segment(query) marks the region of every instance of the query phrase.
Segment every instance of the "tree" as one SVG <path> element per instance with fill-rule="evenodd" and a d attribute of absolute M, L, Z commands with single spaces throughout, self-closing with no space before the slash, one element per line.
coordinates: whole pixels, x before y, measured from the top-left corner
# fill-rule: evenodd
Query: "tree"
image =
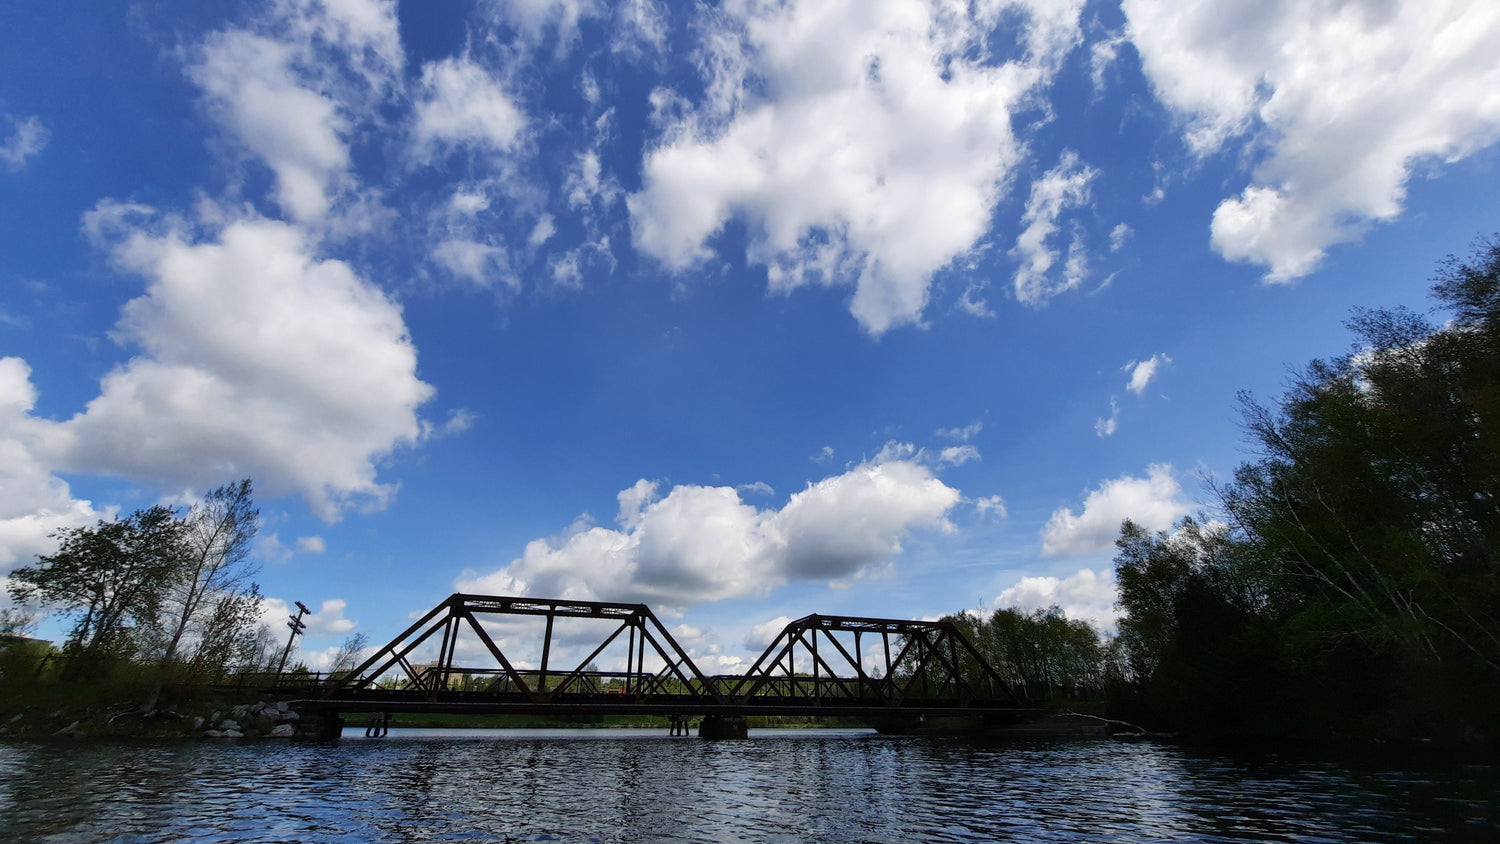
<path fill-rule="evenodd" d="M 1500 244 L 1487 240 L 1470 262 L 1448 260 L 1432 292 L 1456 317 L 1442 328 L 1405 309 L 1357 310 L 1348 324 L 1359 340 L 1351 354 L 1311 363 L 1270 407 L 1242 396 L 1245 423 L 1257 456 L 1237 469 L 1232 482 L 1217 488 L 1224 525 L 1185 523 L 1154 536 L 1126 522 L 1117 546 L 1122 639 L 1133 673 L 1162 712 L 1184 727 L 1248 736 L 1296 731 L 1279 712 L 1297 710 L 1303 733 L 1343 729 L 1394 736 L 1493 729 L 1493 701 L 1500 692 L 1500 375 Z"/>
<path fill-rule="evenodd" d="M 1069 618 L 1056 606 L 1027 613 L 1017 608 L 997 609 L 987 620 L 965 613 L 949 618 L 1001 676 L 1024 696 L 1049 697 L 1056 691 L 1068 693 L 1102 688 L 1103 668 L 1103 650 L 1097 631 L 1086 621 Z M 964 668 L 971 674 L 977 672 L 977 666 Z"/>
<path fill-rule="evenodd" d="M 354 633 L 347 637 L 331 662 L 329 670 L 330 674 L 337 674 L 351 670 L 360 663 L 363 653 L 369 645 L 368 637 L 362 633 Z"/>
<path fill-rule="evenodd" d="M 39 557 L 36 565 L 18 568 L 10 573 L 10 589 L 14 598 L 20 603 L 39 602 L 79 615 L 64 648 L 73 655 L 130 657 L 139 647 L 139 631 L 156 626 L 167 586 L 181 560 L 183 526 L 168 507 L 158 506 L 136 512 L 124 520 L 100 521 L 93 527 L 67 528 L 52 533 L 59 541 L 59 550 L 54 554 Z"/>
<path fill-rule="evenodd" d="M 203 634 L 197 645 L 190 666 L 193 675 L 199 677 L 218 677 L 231 667 L 247 668 L 258 667 L 262 660 L 261 633 L 266 630 L 259 623 L 263 599 L 256 584 L 252 583 L 246 591 L 225 591 L 218 594 L 202 627 Z M 155 701 L 150 699 L 146 708 L 153 708 Z"/>
<path fill-rule="evenodd" d="M 200 651 L 208 644 L 216 654 L 245 627 L 245 608 L 234 604 L 254 594 L 256 609 L 260 603 L 253 584 L 246 587 L 256 568 L 247 563 L 251 542 L 259 530 L 259 511 L 253 505 L 251 480 L 247 478 L 215 488 L 190 508 L 184 520 L 182 547 L 183 558 L 165 595 L 166 620 L 160 660 L 164 666 L 176 660 L 185 638 L 196 634 Z M 194 661 L 203 662 L 201 653 Z"/>

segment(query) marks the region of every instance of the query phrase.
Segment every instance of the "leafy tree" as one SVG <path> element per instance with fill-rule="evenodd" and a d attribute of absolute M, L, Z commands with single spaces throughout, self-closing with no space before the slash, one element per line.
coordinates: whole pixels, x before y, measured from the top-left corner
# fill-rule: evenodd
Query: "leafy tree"
<path fill-rule="evenodd" d="M 1493 700 L 1500 691 L 1500 383 L 1500 246 L 1489 240 L 1470 262 L 1448 261 L 1434 286 L 1435 298 L 1457 316 L 1442 328 L 1404 309 L 1358 310 L 1348 324 L 1360 341 L 1345 357 L 1311 363 L 1272 407 L 1242 397 L 1246 426 L 1258 453 L 1236 471 L 1233 482 L 1218 489 L 1225 524 L 1184 521 L 1170 533 L 1150 534 L 1126 522 L 1117 546 L 1122 641 L 1131 672 L 1159 711 L 1181 726 L 1224 735 L 1285 734 L 1299 729 L 1280 713 L 1297 710 L 1303 732 L 1354 727 L 1394 736 L 1492 729 Z"/>
<path fill-rule="evenodd" d="M 259 607 L 259 594 L 249 582 L 256 568 L 248 563 L 251 542 L 259 530 L 259 511 L 253 505 L 251 480 L 247 478 L 215 488 L 190 508 L 184 520 L 182 543 L 183 558 L 166 592 L 161 660 L 164 666 L 177 659 L 185 638 L 196 636 L 200 653 L 207 648 L 214 655 L 228 657 L 225 648 L 247 625 L 247 609 Z M 192 661 L 203 665 L 207 654 L 198 653 Z"/>
<path fill-rule="evenodd" d="M 39 557 L 36 565 L 18 568 L 10 573 L 10 589 L 17 602 L 53 605 L 78 616 L 64 648 L 73 655 L 129 657 L 138 650 L 138 631 L 155 626 L 168 585 L 181 558 L 183 527 L 169 507 L 159 506 L 138 511 L 124 520 L 100 521 L 95 527 L 63 528 L 52 535 L 59 540 L 59 550 L 54 554 Z"/>
<path fill-rule="evenodd" d="M 203 634 L 197 645 L 190 666 L 193 675 L 199 677 L 219 677 L 230 667 L 248 668 L 259 667 L 262 661 L 262 649 L 261 635 L 264 629 L 259 623 L 263 599 L 256 584 L 251 584 L 247 590 L 219 592 L 202 627 Z"/>
<path fill-rule="evenodd" d="M 1027 613 L 1017 608 L 998 609 L 987 620 L 965 613 L 949 618 L 1001 676 L 1022 696 L 1037 698 L 1051 697 L 1054 692 L 1073 693 L 1101 689 L 1104 675 L 1103 648 L 1098 632 L 1086 621 L 1069 618 L 1056 606 Z M 978 673 L 975 666 L 963 669 L 972 675 Z"/>

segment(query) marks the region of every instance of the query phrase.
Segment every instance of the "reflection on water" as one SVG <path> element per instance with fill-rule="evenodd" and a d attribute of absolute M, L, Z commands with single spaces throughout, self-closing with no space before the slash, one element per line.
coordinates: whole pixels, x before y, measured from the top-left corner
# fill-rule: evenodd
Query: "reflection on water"
<path fill-rule="evenodd" d="M 748 741 L 713 742 L 664 736 L 665 730 L 501 731 L 468 732 L 395 730 L 385 739 L 365 739 L 355 734 L 334 745 L 261 743 L 0 745 L 0 842 L 558 841 L 858 841 L 1157 841 L 1474 842 L 1500 839 L 1494 806 L 1500 773 L 1488 766 L 1456 764 L 1419 772 L 1270 757 L 1246 760 L 1166 746 L 1104 742 L 1004 744 L 953 738 L 885 737 L 862 731 L 754 731 Z"/>

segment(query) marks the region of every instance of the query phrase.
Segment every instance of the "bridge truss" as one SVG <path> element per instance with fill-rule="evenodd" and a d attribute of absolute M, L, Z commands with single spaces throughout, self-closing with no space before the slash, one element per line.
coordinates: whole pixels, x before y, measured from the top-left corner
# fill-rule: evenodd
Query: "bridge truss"
<path fill-rule="evenodd" d="M 703 673 L 647 605 L 453 594 L 348 673 L 321 688 L 316 707 L 327 711 L 696 715 L 733 714 L 837 715 L 923 714 L 960 711 L 967 714 L 1015 713 L 1021 705 L 1000 677 L 953 623 L 815 615 L 790 622 L 745 674 L 710 676 Z M 579 661 L 558 662 L 561 651 L 587 654 Z"/>

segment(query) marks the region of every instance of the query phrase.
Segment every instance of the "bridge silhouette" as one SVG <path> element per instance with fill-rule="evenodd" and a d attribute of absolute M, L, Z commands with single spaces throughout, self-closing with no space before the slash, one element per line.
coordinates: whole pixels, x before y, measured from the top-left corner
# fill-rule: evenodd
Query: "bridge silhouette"
<path fill-rule="evenodd" d="M 1013 719 L 1027 710 L 982 655 L 951 622 L 813 615 L 789 622 L 745 673 L 730 675 L 705 675 L 646 604 L 453 594 L 348 673 L 318 687 L 316 695 L 298 703 L 304 710 L 327 717 L 359 713 L 424 713 L 601 715 L 625 714 L 666 716 L 676 727 L 688 717 L 702 717 L 702 736 L 743 737 L 745 715 L 866 716 L 899 723 L 938 714 Z M 588 654 L 576 663 L 557 661 L 559 648 Z M 436 658 L 418 662 L 413 655 L 429 653 L 436 642 Z M 617 669 L 600 670 L 601 659 Z"/>

